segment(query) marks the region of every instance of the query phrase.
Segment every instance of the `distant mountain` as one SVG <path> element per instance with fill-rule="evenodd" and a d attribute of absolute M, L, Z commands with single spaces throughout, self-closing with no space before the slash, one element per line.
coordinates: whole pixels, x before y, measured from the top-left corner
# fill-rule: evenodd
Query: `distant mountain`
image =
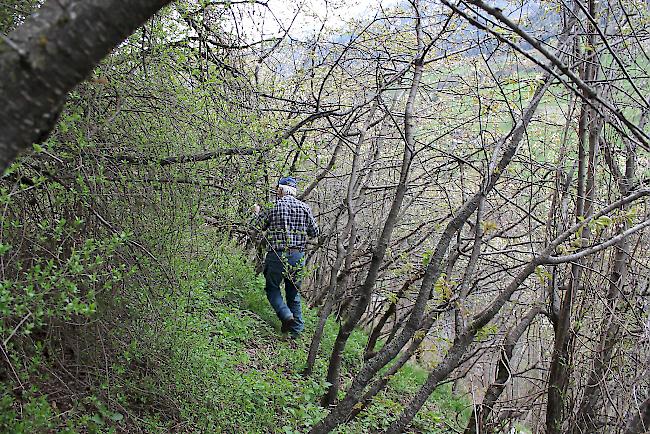
<path fill-rule="evenodd" d="M 501 8 L 506 16 L 513 20 L 532 36 L 540 40 L 545 41 L 553 39 L 558 33 L 561 27 L 561 15 L 548 10 L 538 0 L 525 2 L 526 3 L 515 5 L 510 2 L 502 0 L 497 0 L 490 3 L 492 5 Z M 450 46 L 472 40 L 475 41 L 485 36 L 486 32 L 478 29 L 472 26 L 468 26 L 464 31 L 458 32 L 450 42 Z M 464 53 L 467 56 L 474 56 L 480 54 L 481 49 L 485 55 L 491 53 L 498 47 L 498 42 L 492 38 L 489 42 L 482 44 L 481 48 L 472 49 Z M 530 44 L 525 41 L 521 40 L 518 45 L 522 49 L 527 50 L 531 48 Z"/>

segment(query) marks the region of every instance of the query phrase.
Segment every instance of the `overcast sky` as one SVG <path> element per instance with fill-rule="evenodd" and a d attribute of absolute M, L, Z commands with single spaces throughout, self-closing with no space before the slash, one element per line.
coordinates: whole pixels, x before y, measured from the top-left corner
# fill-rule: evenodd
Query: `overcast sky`
<path fill-rule="evenodd" d="M 246 17 L 241 24 L 249 37 L 254 38 L 261 35 L 265 37 L 275 36 L 284 32 L 282 28 L 288 27 L 297 11 L 300 11 L 291 28 L 290 35 L 299 38 L 308 35 L 319 29 L 324 20 L 329 28 L 339 28 L 344 20 L 362 18 L 366 16 L 374 16 L 380 5 L 387 8 L 395 6 L 401 0 L 300 0 L 296 1 L 268 0 L 269 11 L 261 10 L 262 14 Z M 277 20 L 273 19 L 271 12 L 276 16 Z"/>

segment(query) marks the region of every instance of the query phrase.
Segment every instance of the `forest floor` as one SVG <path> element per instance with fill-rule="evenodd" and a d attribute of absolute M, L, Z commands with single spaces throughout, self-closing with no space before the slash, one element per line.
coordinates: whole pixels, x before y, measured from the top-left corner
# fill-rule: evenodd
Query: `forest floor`
<path fill-rule="evenodd" d="M 224 358 L 220 374 L 228 384 L 224 384 L 223 394 L 231 395 L 222 401 L 224 416 L 223 432 L 248 432 L 303 433 L 327 412 L 317 403 L 328 385 L 324 381 L 327 365 L 327 357 L 319 357 L 313 377 L 304 378 L 301 373 L 304 369 L 311 336 L 317 321 L 317 311 L 304 308 L 306 330 L 299 340 L 291 340 L 279 332 L 280 324 L 265 298 L 263 277 L 258 276 L 253 287 L 240 293 L 239 297 L 222 306 L 222 311 L 230 313 L 220 336 L 214 343 L 219 346 L 226 345 L 230 347 L 229 356 Z M 357 420 L 340 428 L 338 433 L 372 433 L 387 428 L 389 424 L 402 410 L 401 402 L 415 392 L 425 380 L 427 372 L 416 364 L 409 364 L 390 382 L 388 390 L 376 397 L 372 406 L 361 414 Z M 436 391 L 413 425 L 413 432 L 434 433 L 454 432 L 464 426 L 470 413 L 470 405 L 467 400 L 453 396 L 448 384 Z M 367 340 L 366 332 L 356 329 L 349 342 L 344 356 L 343 383 L 348 384 L 354 372 L 361 366 L 363 350 Z M 327 323 L 320 355 L 328 355 L 336 338 L 337 324 L 332 320 Z M 234 340 L 232 334 L 238 335 Z"/>
<path fill-rule="evenodd" d="M 280 324 L 265 297 L 264 282 L 240 248 L 228 241 L 220 245 L 213 239 L 199 237 L 199 243 L 212 249 L 202 259 L 178 258 L 171 262 L 177 275 L 186 277 L 174 288 L 161 287 L 155 298 L 137 286 L 99 301 L 98 314 L 90 318 L 90 328 L 78 329 L 69 348 L 84 347 L 82 352 L 64 362 L 67 368 L 62 370 L 63 353 L 55 357 L 37 348 L 32 353 L 33 364 L 24 380 L 32 387 L 21 394 L 7 390 L 0 400 L 0 432 L 23 433 L 43 432 L 134 433 L 304 433 L 327 413 L 318 403 L 326 388 L 327 356 L 331 351 L 339 327 L 334 319 L 329 320 L 325 329 L 320 354 L 311 377 L 302 376 L 309 346 L 317 320 L 317 310 L 304 308 L 306 330 L 299 340 L 291 340 L 279 332 Z M 353 421 L 338 428 L 337 433 L 371 433 L 383 431 L 402 410 L 404 404 L 426 379 L 427 371 L 415 364 L 408 364 L 392 378 L 386 390 L 375 397 L 372 404 Z M 448 384 L 437 389 L 412 423 L 410 432 L 429 433 L 452 433 L 464 429 L 472 407 L 466 398 L 454 397 Z M 368 334 L 357 329 L 348 342 L 343 359 L 343 392 L 360 365 Z M 91 324 L 103 324 L 106 331 L 99 337 L 93 334 L 99 328 Z M 74 372 L 83 366 L 81 377 Z"/>

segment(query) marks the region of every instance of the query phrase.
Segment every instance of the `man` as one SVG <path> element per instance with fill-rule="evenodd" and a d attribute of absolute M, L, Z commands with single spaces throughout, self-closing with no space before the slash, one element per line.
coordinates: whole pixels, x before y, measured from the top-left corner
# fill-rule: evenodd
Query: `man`
<path fill-rule="evenodd" d="M 308 237 L 312 238 L 318 236 L 318 227 L 309 206 L 296 198 L 297 190 L 297 180 L 292 177 L 284 177 L 279 180 L 277 188 L 277 200 L 272 208 L 260 212 L 260 207 L 256 204 L 253 209 L 257 217 L 258 226 L 267 232 L 269 244 L 269 250 L 266 256 L 264 266 L 264 274 L 266 282 L 265 288 L 268 300 L 282 323 L 281 329 L 283 333 L 289 332 L 292 338 L 297 338 L 304 329 L 304 324 L 302 316 L 299 289 L 301 281 L 301 271 L 304 265 L 304 254 Z M 282 297 L 280 286 L 283 279 L 285 284 L 286 304 Z"/>

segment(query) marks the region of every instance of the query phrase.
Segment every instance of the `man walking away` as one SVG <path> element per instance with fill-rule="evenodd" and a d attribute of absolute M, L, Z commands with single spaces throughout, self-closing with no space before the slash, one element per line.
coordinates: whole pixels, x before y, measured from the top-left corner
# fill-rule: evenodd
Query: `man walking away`
<path fill-rule="evenodd" d="M 268 300 L 282 323 L 281 331 L 285 333 L 289 332 L 292 338 L 297 338 L 304 329 L 299 291 L 301 280 L 301 272 L 304 265 L 304 255 L 308 237 L 312 238 L 318 236 L 318 227 L 309 206 L 295 197 L 297 193 L 297 180 L 292 177 L 284 177 L 279 180 L 277 188 L 277 199 L 273 207 L 260 212 L 260 207 L 256 204 L 253 209 L 257 217 L 258 227 L 262 230 L 266 230 L 269 246 L 264 265 L 264 274 L 266 282 L 265 288 Z M 286 304 L 282 297 L 280 286 L 283 279 L 285 284 Z"/>

